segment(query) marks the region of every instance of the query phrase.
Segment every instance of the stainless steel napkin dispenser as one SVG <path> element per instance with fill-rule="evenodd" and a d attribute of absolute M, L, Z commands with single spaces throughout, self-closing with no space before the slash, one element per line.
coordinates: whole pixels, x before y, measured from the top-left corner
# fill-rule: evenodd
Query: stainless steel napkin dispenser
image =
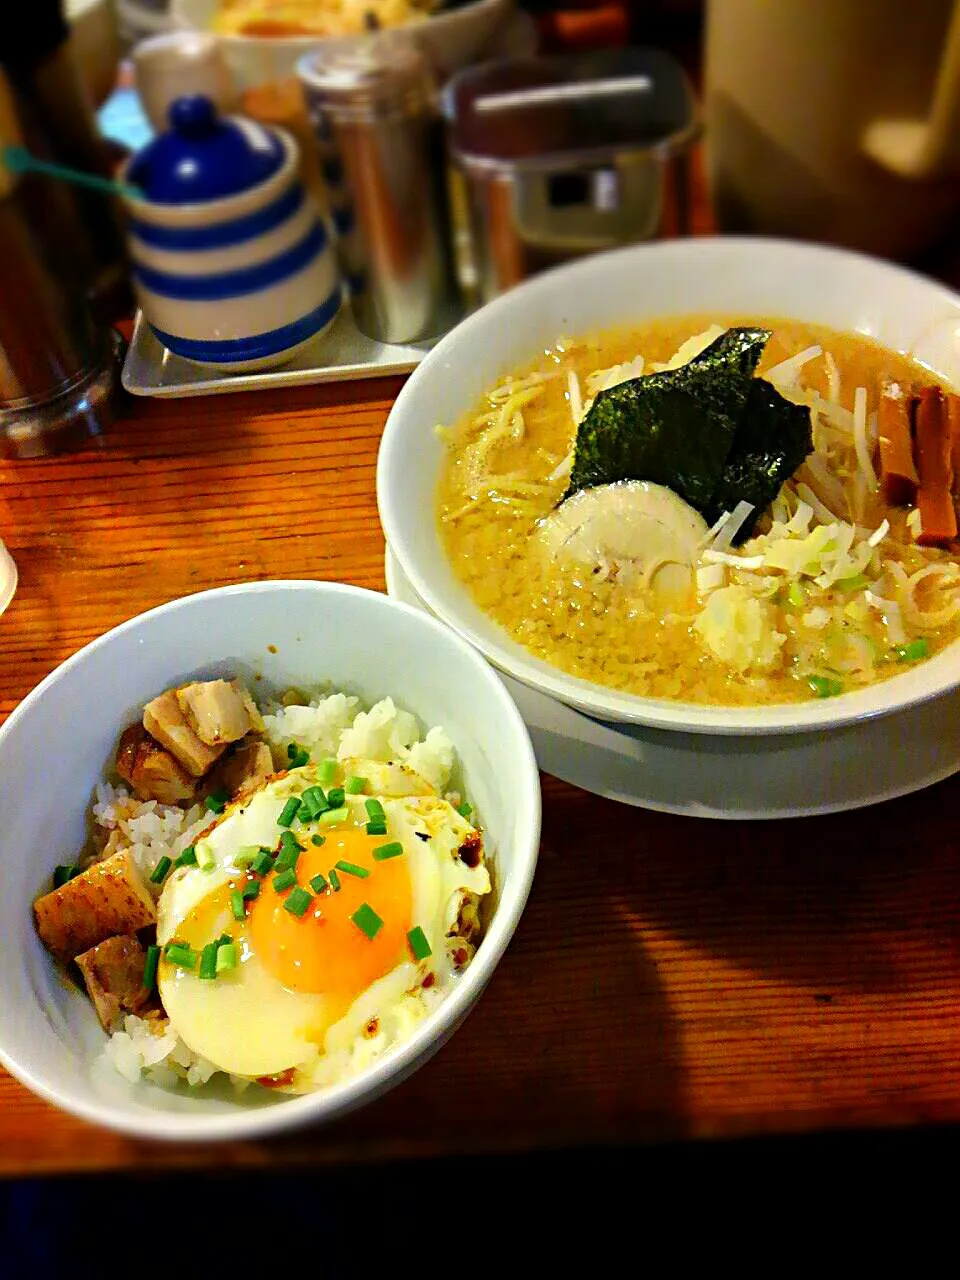
<path fill-rule="evenodd" d="M 460 178 L 469 231 L 469 252 L 461 257 L 468 287 L 484 302 L 539 270 L 571 258 L 623 244 L 689 232 L 688 170 L 690 146 L 699 134 L 699 106 L 682 68 L 670 55 L 656 49 L 626 48 L 572 56 L 524 58 L 484 64 L 458 73 L 445 87 L 443 98 L 451 155 Z"/>

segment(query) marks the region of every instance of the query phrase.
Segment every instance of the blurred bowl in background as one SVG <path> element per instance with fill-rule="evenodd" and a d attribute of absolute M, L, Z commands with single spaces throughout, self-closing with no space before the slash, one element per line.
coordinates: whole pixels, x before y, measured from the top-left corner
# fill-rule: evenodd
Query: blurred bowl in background
<path fill-rule="evenodd" d="M 469 0 L 456 8 L 434 14 L 404 28 L 411 33 L 430 59 L 441 77 L 445 78 L 469 64 L 508 21 L 514 11 L 514 0 Z M 297 60 L 312 51 L 337 52 L 349 50 L 366 38 L 362 35 L 325 38 L 313 36 L 246 36 L 220 35 L 228 63 L 240 90 L 295 76 Z M 174 25 L 181 29 L 209 31 L 219 7 L 218 0 L 171 0 L 170 14 Z"/>

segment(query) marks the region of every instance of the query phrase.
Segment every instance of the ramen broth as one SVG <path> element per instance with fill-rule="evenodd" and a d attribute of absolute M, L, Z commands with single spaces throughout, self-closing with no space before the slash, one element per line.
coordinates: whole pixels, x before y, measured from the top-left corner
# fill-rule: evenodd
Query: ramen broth
<path fill-rule="evenodd" d="M 853 411 L 856 388 L 865 388 L 871 448 L 876 437 L 876 413 L 882 385 L 894 380 L 909 389 L 933 384 L 934 378 L 919 365 L 865 337 L 788 321 L 724 318 L 722 325 L 759 324 L 774 331 L 757 369 L 757 376 L 815 344 L 823 349 L 798 372 L 796 386 L 779 388 L 788 399 L 816 395 L 842 408 L 813 415 L 813 443 L 830 465 L 816 464 L 820 492 L 833 502 L 832 515 L 856 527 L 861 542 L 889 521 L 889 529 L 878 539 L 865 572 L 824 590 L 806 578 L 795 587 L 784 574 L 753 575 L 725 566 L 726 583 L 746 582 L 759 599 L 755 615 L 776 639 L 776 662 L 727 661 L 705 643 L 697 619 L 705 603 L 696 578 L 688 598 L 665 607 L 655 596 L 595 567 L 562 565 L 545 556 L 536 531 L 566 493 L 575 429 L 571 401 L 588 400 L 590 374 L 643 357 L 645 374 L 652 363 L 669 361 L 685 342 L 719 320 L 703 316 L 679 318 L 563 343 L 505 379 L 466 418 L 446 433 L 450 443 L 440 477 L 438 511 L 440 536 L 453 570 L 479 607 L 535 657 L 586 681 L 638 695 L 711 704 L 746 705 L 799 701 L 861 687 L 904 670 L 903 662 L 931 655 L 960 635 L 960 573 L 953 550 L 917 546 L 909 523 L 910 509 L 889 507 L 880 493 L 856 477 L 854 441 L 836 443 Z M 802 502 L 797 476 L 811 477 L 804 466 L 783 488 L 772 509 L 788 521 Z M 901 603 L 889 617 L 864 585 L 901 591 Z M 767 513 L 743 547 L 726 549 L 747 557 L 772 521 Z M 833 517 L 821 508 L 810 519 L 811 530 Z"/>

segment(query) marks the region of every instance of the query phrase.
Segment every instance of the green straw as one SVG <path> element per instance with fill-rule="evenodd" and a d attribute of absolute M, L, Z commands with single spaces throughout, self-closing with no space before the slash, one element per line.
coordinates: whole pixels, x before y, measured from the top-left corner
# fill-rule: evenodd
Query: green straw
<path fill-rule="evenodd" d="M 7 145 L 0 148 L 0 163 L 12 173 L 35 172 L 81 186 L 128 198 L 143 199 L 145 194 L 134 185 L 77 170 L 37 158 L 22 146 Z"/>

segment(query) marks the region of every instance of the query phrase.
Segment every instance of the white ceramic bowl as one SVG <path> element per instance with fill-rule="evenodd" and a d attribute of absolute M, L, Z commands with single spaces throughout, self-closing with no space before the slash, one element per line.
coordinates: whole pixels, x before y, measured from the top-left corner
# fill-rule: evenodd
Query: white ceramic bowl
<path fill-rule="evenodd" d="M 600 719 L 701 733 L 766 734 L 823 729 L 891 713 L 960 685 L 960 643 L 890 679 L 867 689 L 809 703 L 749 708 L 710 707 L 629 695 L 575 678 L 531 656 L 473 603 L 447 563 L 433 517 L 443 446 L 433 426 L 458 421 L 504 373 L 521 366 L 562 337 L 669 315 L 752 313 L 760 317 L 791 318 L 872 336 L 890 348 L 910 353 L 950 383 L 960 383 L 960 295 L 899 267 L 843 250 L 776 240 L 722 237 L 658 242 L 610 252 L 553 270 L 528 281 L 481 308 L 450 332 L 414 371 L 391 410 L 382 439 L 377 472 L 378 501 L 383 529 L 407 579 L 433 612 L 472 643 L 497 667 L 530 687 Z"/>
<path fill-rule="evenodd" d="M 474 1006 L 513 934 L 527 899 L 537 859 L 540 819 L 539 779 L 527 731 L 502 682 L 477 653 L 441 624 L 378 593 L 332 583 L 266 582 L 217 589 L 187 597 L 138 616 L 85 647 L 44 680 L 15 710 L 0 731 L 0 857 L 5 885 L 0 900 L 0 1062 L 29 1088 L 64 1110 L 113 1129 L 152 1138 L 187 1140 L 247 1138 L 337 1116 L 370 1101 L 406 1077 L 434 1053 Z M 460 982 L 412 1035 L 357 1078 L 313 1095 L 279 1096 L 267 1090 L 179 1093 L 147 1083 L 129 1084 L 102 1061 L 103 1034 L 88 1000 L 64 982 L 35 934 L 30 903 L 49 883 L 52 866 L 83 846 L 93 786 L 111 759 L 119 732 L 156 691 L 181 679 L 238 671 L 260 674 L 276 690 L 328 680 L 373 699 L 389 694 L 429 725 L 445 725 L 458 752 L 465 789 L 483 820 L 493 870 L 495 905 L 486 933 Z"/>
<path fill-rule="evenodd" d="M 407 27 L 444 78 L 469 64 L 504 25 L 514 9 L 514 0 L 472 0 L 455 9 L 435 15 Z M 240 90 L 294 76 L 298 60 L 311 51 L 340 52 L 355 46 L 361 37 L 342 37 L 323 39 L 308 36 L 288 37 L 225 36 L 220 36 L 226 58 Z M 170 12 L 174 25 L 182 29 L 209 30 L 218 6 L 217 0 L 172 0 Z"/>

